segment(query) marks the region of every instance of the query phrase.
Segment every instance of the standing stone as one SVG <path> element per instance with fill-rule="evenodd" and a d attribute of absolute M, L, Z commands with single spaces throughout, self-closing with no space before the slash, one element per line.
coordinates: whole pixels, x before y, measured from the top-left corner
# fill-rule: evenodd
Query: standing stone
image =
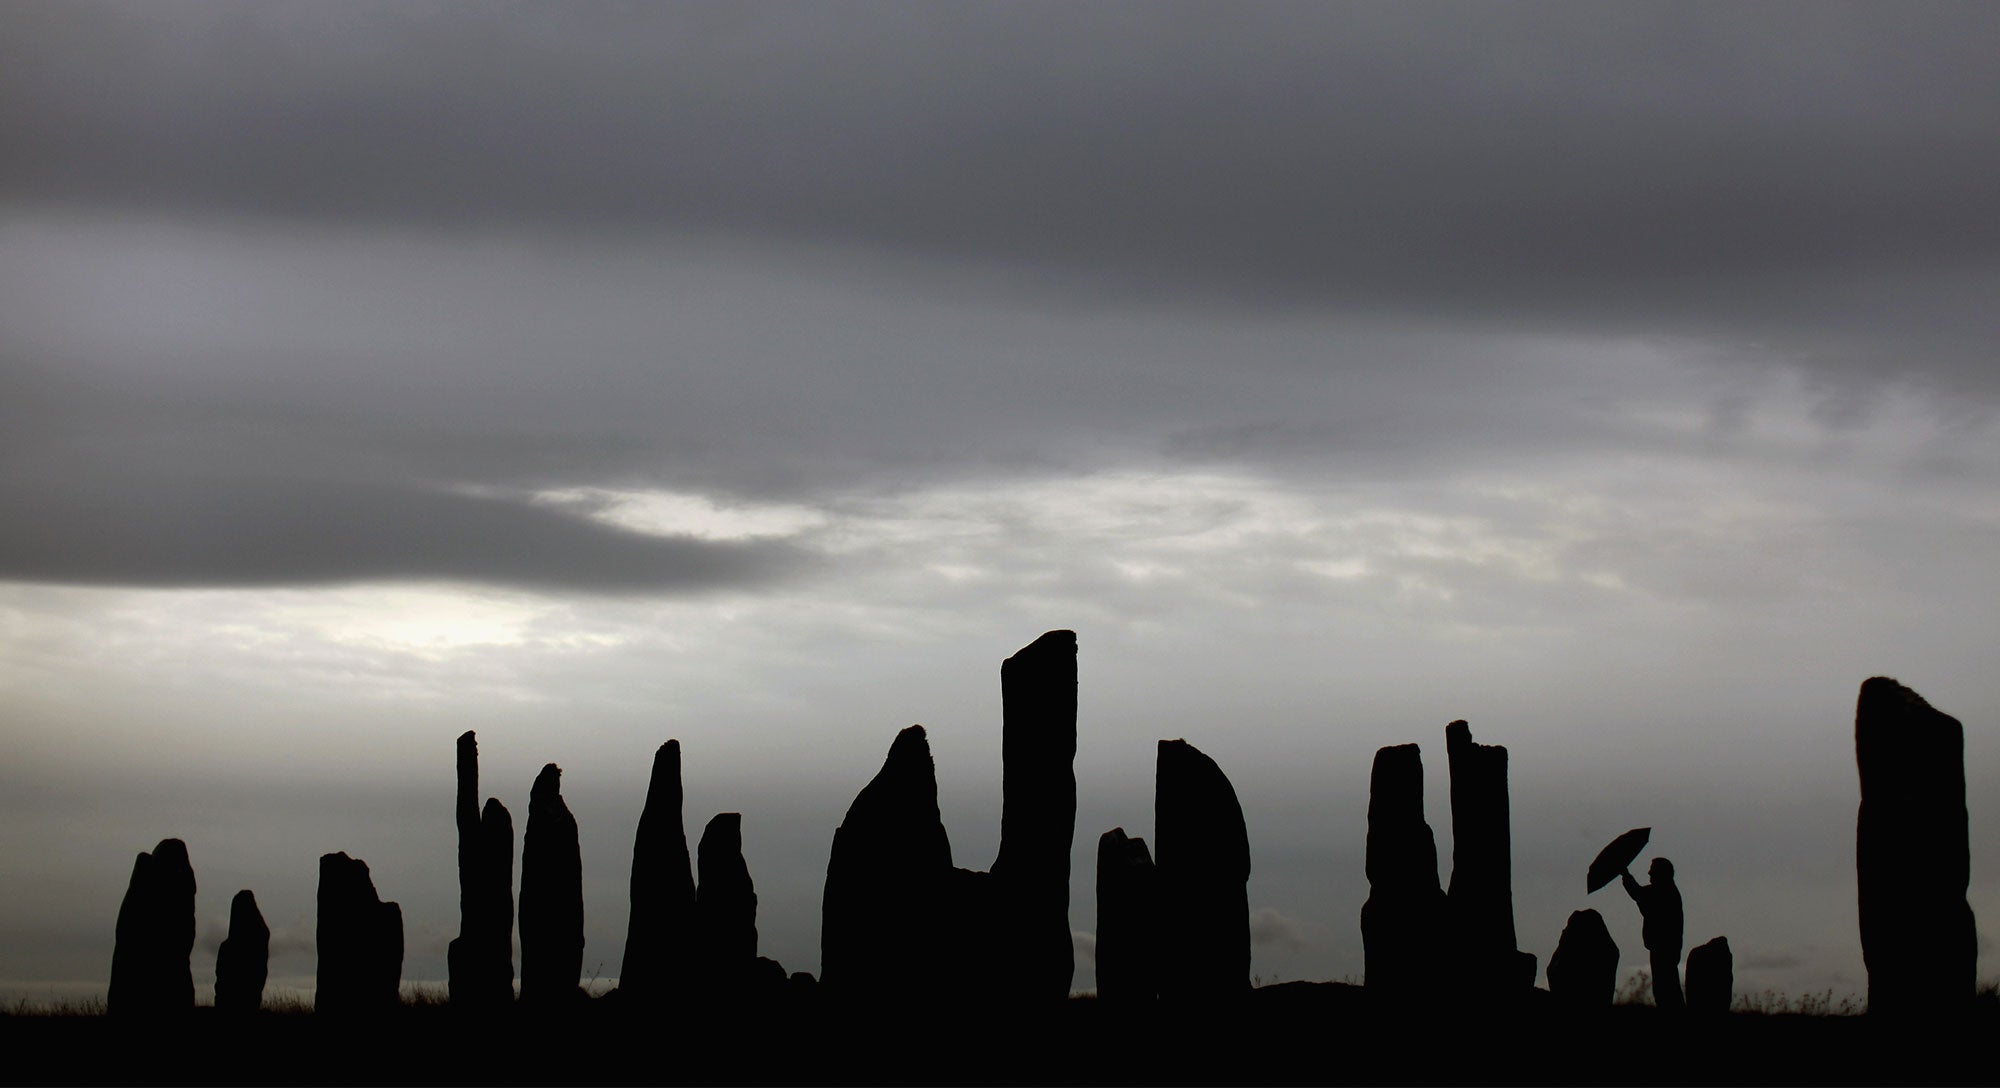
<path fill-rule="evenodd" d="M 739 993 L 749 987 L 757 964 L 756 893 L 741 850 L 741 816 L 737 813 L 719 813 L 706 825 L 699 846 L 699 882 L 693 905 L 695 968 L 697 993 Z"/>
<path fill-rule="evenodd" d="M 657 1001 L 670 997 L 687 997 L 696 892 L 684 825 L 680 743 L 671 738 L 656 751 L 645 801 L 635 839 L 630 887 L 631 911 L 619 989 L 626 998 Z"/>
<path fill-rule="evenodd" d="M 342 853 L 321 855 L 318 893 L 316 1011 L 329 1014 L 378 1012 L 395 1008 L 399 1000 L 400 974 L 404 950 L 402 917 L 398 903 L 380 901 L 365 862 Z"/>
<path fill-rule="evenodd" d="M 923 727 L 914 725 L 898 733 L 880 771 L 858 794 L 834 835 L 823 897 L 821 985 L 844 1000 L 874 1001 L 914 1000 L 937 975 L 941 936 L 955 885 L 950 847 L 938 807 L 934 765 Z"/>
<path fill-rule="evenodd" d="M 456 815 L 460 888 L 460 933 L 448 946 L 449 991 L 452 1002 L 481 1006 L 505 1005 L 513 1000 L 512 928 L 513 924 L 513 834 L 510 814 L 496 799 L 489 798 L 482 813 L 478 803 L 478 766 L 475 734 L 470 730 L 458 738 Z"/>
<path fill-rule="evenodd" d="M 1434 999 L 1440 991 L 1445 945 L 1445 896 L 1438 883 L 1435 839 L 1424 817 L 1422 759 L 1418 745 L 1406 744 L 1378 749 L 1372 767 L 1365 868 L 1371 891 L 1361 913 L 1366 986 L 1381 995 L 1397 1000 Z"/>
<path fill-rule="evenodd" d="M 1465 720 L 1451 722 L 1446 729 L 1454 850 L 1447 904 L 1456 953 L 1474 988 L 1489 993 L 1524 991 L 1534 986 L 1535 957 L 1517 950 L 1511 881 L 1511 843 L 1507 748 L 1474 743 Z"/>
<path fill-rule="evenodd" d="M 1966 898 L 1970 863 L 1962 727 L 1957 720 L 1934 709 L 1915 692 L 1886 677 L 1874 677 L 1860 687 L 1854 734 L 1861 792 L 1857 836 L 1858 909 L 1863 958 L 1869 974 L 1868 1010 L 1882 1015 L 1924 1014 L 1961 1006 L 1973 997 L 1976 985 L 1977 940 L 1973 915 Z"/>
<path fill-rule="evenodd" d="M 1069 630 L 1049 631 L 1001 664 L 1003 708 L 1003 798 L 1001 842 L 992 871 L 1000 900 L 1001 927 L 995 934 L 994 996 L 1009 1005 L 1066 1000 L 1073 980 L 1074 956 L 1069 917 L 1070 866 L 1077 798 L 1075 774 L 1077 694 L 1076 636 Z"/>
<path fill-rule="evenodd" d="M 195 936 L 195 880 L 184 842 L 172 838 L 161 841 L 151 853 L 139 853 L 116 922 L 116 937 L 106 1011 L 116 1015 L 153 1015 L 184 1012 L 195 1006 L 190 959 Z"/>
<path fill-rule="evenodd" d="M 1232 785 L 1214 761 L 1184 740 L 1161 740 L 1158 745 L 1156 771 L 1156 826 L 1159 942 L 1158 989 L 1162 1001 L 1199 1002 L 1229 999 L 1245 994 L 1249 986 L 1250 945 L 1246 883 L 1251 870 L 1247 833 L 1241 807 Z"/>
<path fill-rule="evenodd" d="M 1574 911 L 1569 917 L 1547 968 L 1548 988 L 1559 1003 L 1574 1008 L 1606 1008 L 1612 1004 L 1616 992 L 1619 951 L 1601 915 L 1594 909 Z"/>
<path fill-rule="evenodd" d="M 1159 907 L 1155 865 L 1143 838 L 1127 837 L 1122 828 L 1114 828 L 1099 838 L 1097 869 L 1097 919 L 1095 959 L 1098 997 L 1102 1001 L 1124 1004 L 1152 1003 L 1158 994 L 1157 959 L 1160 953 L 1157 919 Z"/>
<path fill-rule="evenodd" d="M 250 890 L 240 890 L 232 900 L 228 935 L 218 948 L 215 970 L 215 1009 L 226 1012 L 255 1012 L 259 1009 L 268 974 L 269 930 Z"/>
<path fill-rule="evenodd" d="M 536 1003 L 565 1003 L 579 999 L 584 942 L 581 859 L 577 825 L 560 794 L 560 769 L 554 764 L 545 764 L 531 788 L 528 822 L 523 839 L 519 919 L 521 946 L 521 1000 Z"/>
<path fill-rule="evenodd" d="M 1723 1014 L 1728 1012 L 1733 999 L 1733 956 L 1726 937 L 1718 937 L 1689 951 L 1686 961 L 1685 993 L 1687 1011 L 1697 1014 Z"/>

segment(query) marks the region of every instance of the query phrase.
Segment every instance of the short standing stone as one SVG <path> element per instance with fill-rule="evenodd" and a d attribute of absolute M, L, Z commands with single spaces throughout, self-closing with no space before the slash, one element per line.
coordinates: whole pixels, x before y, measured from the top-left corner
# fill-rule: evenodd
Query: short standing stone
<path fill-rule="evenodd" d="M 554 764 L 545 764 L 531 788 L 528 822 L 523 838 L 519 922 L 521 946 L 521 1001 L 539 1003 L 567 1003 L 583 996 L 580 988 L 584 942 L 581 859 L 577 824 L 560 793 L 560 769 Z"/>
<path fill-rule="evenodd" d="M 1365 985 L 1377 994 L 1394 999 L 1429 999 L 1438 996 L 1446 943 L 1444 894 L 1438 883 L 1436 842 L 1424 816 L 1422 762 L 1417 744 L 1384 747 L 1377 752 L 1372 769 L 1365 865 L 1371 891 L 1360 916 L 1364 942 Z"/>
<path fill-rule="evenodd" d="M 1183 740 L 1161 740 L 1158 746 L 1156 773 L 1156 822 L 1159 954 L 1157 961 L 1159 995 L 1162 1001 L 1203 1002 L 1239 997 L 1249 989 L 1250 945 L 1247 894 L 1251 863 L 1244 817 L 1233 786 L 1213 760 Z"/>
<path fill-rule="evenodd" d="M 683 817 L 683 796 L 680 743 L 671 738 L 655 752 L 645 803 L 635 837 L 630 886 L 631 910 L 619 989 L 624 999 L 659 1000 L 672 996 L 689 996 L 689 958 L 696 950 L 694 927 L 695 887 Z"/>
<path fill-rule="evenodd" d="M 1690 1013 L 1720 1014 L 1728 1012 L 1733 999 L 1733 957 L 1726 937 L 1718 937 L 1691 950 L 1687 955 L 1685 984 L 1686 1006 Z"/>
<path fill-rule="evenodd" d="M 254 1012 L 259 1009 L 267 979 L 270 932 L 251 891 L 246 889 L 238 892 L 232 900 L 228 935 L 218 948 L 215 970 L 215 1006 L 218 1011 L 237 1012 Z"/>
<path fill-rule="evenodd" d="M 1591 908 L 1572 912 L 1547 967 L 1549 989 L 1558 1002 L 1575 1008 L 1603 1008 L 1611 1005 L 1615 995 L 1620 952 L 1600 914 Z"/>
<path fill-rule="evenodd" d="M 1095 956 L 1098 999 L 1121 1004 L 1153 1002 L 1158 992 L 1156 959 L 1160 954 L 1157 929 L 1158 895 L 1155 864 L 1143 838 L 1128 837 L 1122 828 L 1114 828 L 1099 838 L 1097 869 L 1097 920 Z"/>
<path fill-rule="evenodd" d="M 742 853 L 741 816 L 737 813 L 719 813 L 709 821 L 699 842 L 699 879 L 693 907 L 697 992 L 741 992 L 750 984 L 757 964 L 756 893 Z"/>
<path fill-rule="evenodd" d="M 341 852 L 321 856 L 318 893 L 316 1011 L 337 1014 L 380 1011 L 395 1008 L 399 1000 L 400 974 L 404 948 L 402 920 L 399 904 L 380 901 L 366 864 Z"/>
<path fill-rule="evenodd" d="M 834 835 L 823 898 L 821 984 L 841 1001 L 892 1002 L 922 993 L 938 977 L 940 937 L 946 930 L 948 909 L 956 886 L 949 842 L 939 814 L 934 764 L 922 726 L 912 726 L 898 733 L 880 771 L 858 794 Z"/>
<path fill-rule="evenodd" d="M 172 838 L 161 841 L 151 853 L 139 853 L 118 914 L 107 1010 L 114 1015 L 154 1015 L 188 1011 L 195 1005 L 190 959 L 195 936 L 195 880 L 184 842 Z"/>

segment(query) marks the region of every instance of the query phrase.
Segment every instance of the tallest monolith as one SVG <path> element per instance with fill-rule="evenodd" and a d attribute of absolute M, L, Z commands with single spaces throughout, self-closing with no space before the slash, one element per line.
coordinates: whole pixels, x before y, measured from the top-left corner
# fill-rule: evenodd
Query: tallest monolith
<path fill-rule="evenodd" d="M 461 922 L 459 936 L 448 944 L 449 995 L 453 1004 L 502 1005 L 513 1001 L 512 931 L 513 927 L 513 831 L 511 816 L 498 800 L 489 798 L 482 813 L 478 802 L 479 786 L 476 734 L 469 730 L 457 739 L 457 793 L 455 811 L 458 839 Z"/>
<path fill-rule="evenodd" d="M 1511 839 L 1507 748 L 1473 742 L 1468 723 L 1460 719 L 1445 727 L 1453 837 L 1452 868 L 1446 900 L 1454 945 L 1475 987 L 1485 991 L 1524 990 L 1534 986 L 1535 957 L 1517 950 L 1511 881 Z"/>
<path fill-rule="evenodd" d="M 1070 852 L 1074 836 L 1077 796 L 1075 775 L 1077 691 L 1076 637 L 1071 630 L 1049 631 L 1004 661 L 1001 668 L 1003 708 L 1003 786 L 1001 844 L 991 872 L 1000 906 L 995 954 L 996 996 L 1003 1001 L 1061 1001 L 1069 994 L 1074 968 L 1069 916 Z"/>
<path fill-rule="evenodd" d="M 1886 677 L 1874 677 L 1860 687 L 1854 735 L 1861 790 L 1857 834 L 1858 909 L 1863 956 L 1869 975 L 1869 1013 L 1902 1015 L 1934 1012 L 1965 1003 L 1975 992 L 1977 945 L 1974 917 L 1966 898 L 1970 861 L 1962 725 L 1955 719 L 1934 709 L 1915 692 Z"/>
<path fill-rule="evenodd" d="M 696 891 L 685 828 L 680 743 L 671 738 L 657 750 L 635 840 L 630 886 L 631 910 L 619 989 L 627 999 L 657 1000 L 694 997 L 689 988 L 691 958 L 696 952 L 692 927 Z"/>

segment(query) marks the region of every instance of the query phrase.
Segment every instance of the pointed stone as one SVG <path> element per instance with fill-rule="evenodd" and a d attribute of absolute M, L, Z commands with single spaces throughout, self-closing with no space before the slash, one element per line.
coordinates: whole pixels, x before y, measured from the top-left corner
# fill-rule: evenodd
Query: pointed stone
<path fill-rule="evenodd" d="M 470 730 L 457 740 L 457 791 L 455 813 L 458 836 L 458 860 L 460 887 L 460 933 L 448 946 L 449 995 L 452 1003 L 479 1006 L 505 1005 L 513 1000 L 512 926 L 513 922 L 513 834 L 510 814 L 496 799 L 488 799 L 483 813 L 478 804 L 479 787 L 476 737 Z"/>
<path fill-rule="evenodd" d="M 756 893 L 742 853 L 741 816 L 737 813 L 719 813 L 705 827 L 699 846 L 699 880 L 693 905 L 695 968 L 698 992 L 740 993 L 748 987 L 757 964 Z"/>
<path fill-rule="evenodd" d="M 695 890 L 684 823 L 680 743 L 672 738 L 656 751 L 645 801 L 635 839 L 631 879 L 631 911 L 619 990 L 627 999 L 653 1001 L 688 996 Z"/>
<path fill-rule="evenodd" d="M 375 1013 L 395 1008 L 399 1001 L 400 973 L 404 951 L 402 917 L 398 903 L 380 901 L 366 863 L 341 852 L 321 856 L 318 888 L 316 1010 L 325 1014 Z"/>
<path fill-rule="evenodd" d="M 1156 826 L 1159 943 L 1158 986 L 1161 1001 L 1209 1002 L 1240 997 L 1249 989 L 1250 946 L 1246 884 L 1251 870 L 1247 833 L 1241 807 L 1232 785 L 1216 763 L 1184 740 L 1161 740 L 1158 746 L 1156 770 Z"/>
<path fill-rule="evenodd" d="M 1490 993 L 1528 990 L 1535 982 L 1534 956 L 1518 951 L 1512 898 L 1510 809 L 1508 789 L 1508 753 L 1506 747 L 1474 743 L 1466 721 L 1452 721 L 1446 728 L 1453 838 L 1453 862 L 1447 900 L 1456 956 L 1475 988 Z"/>
<path fill-rule="evenodd" d="M 1158 994 L 1157 959 L 1160 953 L 1157 917 L 1159 907 L 1155 865 L 1143 838 L 1127 837 L 1122 828 L 1114 828 L 1099 838 L 1097 869 L 1096 977 L 1098 1000 L 1120 1004 L 1150 1004 Z"/>
<path fill-rule="evenodd" d="M 1976 985 L 1977 935 L 1967 896 L 1970 860 L 1962 724 L 1935 709 L 1913 691 L 1886 677 L 1875 677 L 1861 685 L 1856 714 L 1855 739 L 1861 791 L 1857 831 L 1858 906 L 1862 953 L 1869 974 L 1868 1007 L 1870 1014 L 1923 1014 L 1950 1009 L 1972 1000 Z"/>
<path fill-rule="evenodd" d="M 523 839 L 519 918 L 521 949 L 521 1001 L 536 1003 L 568 1003 L 582 996 L 580 987 L 584 938 L 581 860 L 577 825 L 560 792 L 560 769 L 554 764 L 546 764 L 531 787 L 528 822 Z"/>
<path fill-rule="evenodd" d="M 1422 764 L 1419 746 L 1407 744 L 1378 749 L 1372 769 L 1365 865 L 1371 891 L 1360 916 L 1364 942 L 1365 986 L 1379 995 L 1396 1000 L 1429 999 L 1438 996 L 1445 945 L 1445 896 L 1438 883 L 1436 841 L 1424 817 Z"/>
<path fill-rule="evenodd" d="M 1721 1015 L 1728 1012 L 1733 1000 L 1733 956 L 1726 937 L 1717 937 L 1689 951 L 1686 961 L 1685 993 L 1687 1010 L 1693 1014 Z"/>
<path fill-rule="evenodd" d="M 1012 1007 L 1022 1002 L 1052 1002 L 1066 1000 L 1074 977 L 1074 953 L 1069 920 L 1070 854 L 1074 837 L 1077 794 L 1075 775 L 1077 692 L 1077 645 L 1073 631 L 1049 631 L 1001 664 L 1003 708 L 1003 796 L 1001 844 L 992 869 L 1001 922 L 995 937 L 994 997 Z"/>
<path fill-rule="evenodd" d="M 1609 1008 L 1616 992 L 1619 951 L 1601 915 L 1593 909 L 1574 911 L 1569 917 L 1547 968 L 1550 993 L 1562 1004 L 1576 1008 Z"/>
<path fill-rule="evenodd" d="M 938 968 L 938 938 L 950 900 L 953 869 L 950 846 L 939 813 L 934 765 L 922 726 L 911 726 L 898 734 L 879 773 L 859 792 L 834 835 L 823 898 L 821 984 L 844 1000 L 900 1001 L 922 992 Z"/>
<path fill-rule="evenodd" d="M 215 1007 L 219 1012 L 258 1012 L 267 980 L 270 931 L 250 890 L 240 890 L 232 900 L 228 935 L 218 948 L 215 970 Z"/>
<path fill-rule="evenodd" d="M 189 1011 L 195 1004 L 190 958 L 195 937 L 195 880 L 184 842 L 172 838 L 161 841 L 151 853 L 139 853 L 118 914 L 107 1010 L 110 1014 L 151 1016 Z"/>

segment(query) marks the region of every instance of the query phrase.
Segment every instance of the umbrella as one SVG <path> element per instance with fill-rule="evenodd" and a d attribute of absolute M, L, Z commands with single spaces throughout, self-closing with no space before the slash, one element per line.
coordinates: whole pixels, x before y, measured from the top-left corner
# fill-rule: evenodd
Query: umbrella
<path fill-rule="evenodd" d="M 1630 830 L 1620 835 L 1600 851 L 1589 867 L 1587 877 L 1587 891 L 1593 893 L 1611 882 L 1627 869 L 1649 843 L 1650 827 L 1643 827 Z"/>

